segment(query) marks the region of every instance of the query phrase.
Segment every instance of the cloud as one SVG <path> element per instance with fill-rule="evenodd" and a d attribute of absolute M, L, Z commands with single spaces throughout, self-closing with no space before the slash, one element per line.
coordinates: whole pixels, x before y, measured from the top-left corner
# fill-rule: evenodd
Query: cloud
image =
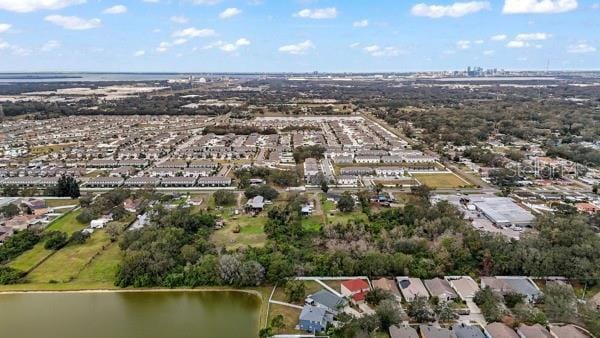
<path fill-rule="evenodd" d="M 493 41 L 503 41 L 507 39 L 508 37 L 507 35 L 503 34 L 497 34 L 499 35 L 495 35 L 490 38 Z"/>
<path fill-rule="evenodd" d="M 44 52 L 48 52 L 56 49 L 60 47 L 61 45 L 59 41 L 55 40 L 49 40 L 42 46 L 41 50 Z"/>
<path fill-rule="evenodd" d="M 515 40 L 520 41 L 537 41 L 546 40 L 552 36 L 551 34 L 545 33 L 521 33 L 523 34 L 518 34 L 515 39 Z"/>
<path fill-rule="evenodd" d="M 171 16 L 170 19 L 173 22 L 179 24 L 184 24 L 188 22 L 190 20 L 187 17 L 183 16 Z"/>
<path fill-rule="evenodd" d="M 484 53 L 483 54 L 487 56 L 493 55 L 496 52 L 493 50 L 486 50 L 482 52 Z"/>
<path fill-rule="evenodd" d="M 541 41 L 546 40 L 552 37 L 552 35 L 547 33 L 522 33 L 517 35 L 513 40 L 508 42 L 506 46 L 508 48 L 524 48 L 531 47 L 530 41 Z M 538 44 L 534 45 L 535 48 L 541 48 L 542 46 Z"/>
<path fill-rule="evenodd" d="M 367 46 L 363 48 L 363 51 L 375 57 L 384 57 L 397 56 L 402 53 L 398 48 L 391 46 L 383 47 L 379 47 L 381 46 L 374 44 L 376 45 L 373 45 Z"/>
<path fill-rule="evenodd" d="M 133 53 L 133 55 L 137 57 L 144 56 L 146 52 L 144 51 L 146 50 L 139 50 Z"/>
<path fill-rule="evenodd" d="M 9 50 L 15 55 L 22 56 L 26 56 L 30 55 L 30 50 L 21 47 L 16 45 L 13 45 L 7 42 L 0 39 L 0 50 L 5 50 L 5 49 Z"/>
<path fill-rule="evenodd" d="M 205 46 L 201 49 L 209 49 L 218 48 L 223 51 L 226 52 L 233 52 L 237 50 L 241 47 L 250 45 L 251 44 L 250 40 L 249 40 L 245 38 L 240 38 L 234 42 L 230 43 L 222 41 L 217 41 L 208 45 Z"/>
<path fill-rule="evenodd" d="M 359 28 L 363 28 L 368 26 L 369 25 L 369 21 L 366 19 L 362 20 L 353 22 L 353 27 Z"/>
<path fill-rule="evenodd" d="M 583 42 L 574 45 L 570 45 L 567 50 L 568 53 L 581 54 L 593 53 L 597 50 L 595 47 Z"/>
<path fill-rule="evenodd" d="M 561 13 L 571 11 L 577 8 L 578 6 L 577 0 L 505 0 L 502 12 L 505 14 L 540 14 Z"/>
<path fill-rule="evenodd" d="M 285 45 L 278 48 L 279 53 L 280 52 L 292 54 L 302 54 L 306 53 L 309 49 L 314 49 L 315 47 L 311 40 L 305 40 L 305 41 L 295 44 Z"/>
<path fill-rule="evenodd" d="M 2 33 L 8 31 L 12 26 L 12 25 L 4 23 L 0 23 L 0 33 Z"/>
<path fill-rule="evenodd" d="M 86 30 L 101 27 L 101 20 L 97 18 L 89 19 L 84 19 L 74 16 L 49 15 L 51 16 L 45 16 L 44 20 L 69 30 Z"/>
<path fill-rule="evenodd" d="M 219 14 L 219 18 L 224 19 L 232 18 L 233 17 L 238 15 L 242 13 L 242 10 L 238 9 L 239 8 L 231 7 L 233 8 L 228 8 Z"/>
<path fill-rule="evenodd" d="M 294 14 L 294 16 L 303 18 L 318 19 L 333 19 L 337 17 L 338 13 L 336 7 L 329 7 L 331 8 L 309 9 L 304 9 Z"/>
<path fill-rule="evenodd" d="M 176 31 L 172 34 L 173 37 L 178 38 L 185 38 L 190 39 L 188 38 L 203 37 L 208 37 L 213 36 L 216 34 L 214 30 L 206 28 L 202 29 L 198 29 L 193 27 L 192 27 L 187 28 L 182 30 Z"/>
<path fill-rule="evenodd" d="M 358 42 L 356 42 L 349 45 L 350 48 L 355 48 L 361 45 L 360 44 L 359 42 Z"/>
<path fill-rule="evenodd" d="M 5 41 L 4 42 L 1 38 L 0 41 L 0 50 L 2 50 L 6 49 L 10 47 L 10 44 Z"/>
<path fill-rule="evenodd" d="M 173 45 L 179 45 L 184 44 L 189 40 L 185 38 L 179 38 L 173 41 Z"/>
<path fill-rule="evenodd" d="M 201 5 L 212 6 L 220 3 L 222 1 L 220 0 L 191 0 L 192 3 L 196 5 Z"/>
<path fill-rule="evenodd" d="M 471 45 L 471 41 L 467 40 L 461 40 L 457 42 L 456 45 L 458 49 L 463 49 L 461 50 L 469 49 Z"/>
<path fill-rule="evenodd" d="M 157 52 L 162 52 L 160 53 L 167 51 L 172 45 L 171 43 L 167 42 L 161 42 L 157 48 L 156 49 Z"/>
<path fill-rule="evenodd" d="M 428 5 L 424 3 L 415 4 L 411 9 L 411 14 L 414 16 L 423 16 L 433 18 L 439 18 L 447 16 L 456 18 L 475 13 L 484 10 L 490 10 L 492 5 L 487 1 L 473 1 L 469 2 L 457 2 L 450 5 Z"/>
<path fill-rule="evenodd" d="M 64 8 L 73 5 L 83 4 L 87 0 L 0 0 L 0 10 L 5 10 L 15 12 L 25 13 L 40 10 L 54 10 Z"/>
<path fill-rule="evenodd" d="M 105 14 L 122 14 L 127 12 L 127 7 L 123 5 L 116 5 L 105 9 L 102 13 Z"/>

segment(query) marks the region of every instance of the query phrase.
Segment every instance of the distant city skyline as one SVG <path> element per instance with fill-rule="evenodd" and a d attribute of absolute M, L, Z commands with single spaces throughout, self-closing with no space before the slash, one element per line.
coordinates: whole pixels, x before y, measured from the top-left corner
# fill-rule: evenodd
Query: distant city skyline
<path fill-rule="evenodd" d="M 592 0 L 503 0 L 477 1 L 409 0 L 352 1 L 332 0 L 6 0 L 0 0 L 0 72 L 78 71 L 125 72 L 393 72 L 464 70 L 469 66 L 516 70 L 600 70 L 600 2 Z"/>

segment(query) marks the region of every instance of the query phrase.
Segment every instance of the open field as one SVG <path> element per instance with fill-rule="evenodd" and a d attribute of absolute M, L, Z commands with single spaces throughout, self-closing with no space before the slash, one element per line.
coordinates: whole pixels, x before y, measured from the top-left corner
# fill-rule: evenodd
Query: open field
<path fill-rule="evenodd" d="M 48 226 L 45 231 L 60 231 L 64 232 L 68 235 L 72 234 L 73 232 L 83 230 L 86 226 L 86 224 L 82 224 L 75 218 L 80 214 L 80 210 L 69 212 L 69 213 L 57 219 Z"/>
<path fill-rule="evenodd" d="M 211 239 L 215 244 L 224 246 L 228 249 L 234 249 L 245 246 L 262 247 L 265 243 L 267 238 L 263 229 L 267 218 L 263 216 L 254 217 L 247 215 L 239 215 L 226 219 L 224 228 L 218 230 L 212 235 Z M 240 228 L 240 233 L 234 233 L 233 231 L 238 225 Z"/>
<path fill-rule="evenodd" d="M 40 265 L 30 272 L 26 277 L 27 280 L 33 282 L 67 282 L 76 278 L 79 273 L 97 253 L 110 243 L 108 236 L 105 231 L 95 231 L 84 244 L 69 244 L 55 253 Z"/>
<path fill-rule="evenodd" d="M 302 226 L 305 231 L 312 233 L 319 233 L 322 227 L 323 223 L 323 218 L 320 216 L 311 216 L 303 218 L 302 222 Z"/>
<path fill-rule="evenodd" d="M 423 184 L 435 189 L 436 188 L 457 188 L 471 186 L 471 184 L 452 173 L 438 173 L 434 174 L 413 174 L 412 176 Z"/>
<path fill-rule="evenodd" d="M 314 281 L 302 281 L 305 286 L 305 295 L 307 296 L 316 292 L 324 288 L 321 285 Z M 288 299 L 285 293 L 285 284 L 277 286 L 273 295 L 272 299 L 277 301 L 288 302 Z M 304 299 L 297 302 L 293 302 L 293 304 L 300 305 L 304 305 Z"/>
<path fill-rule="evenodd" d="M 75 205 L 79 205 L 79 201 L 76 199 L 45 199 L 47 206 L 51 208 L 56 207 L 66 206 Z"/>
<path fill-rule="evenodd" d="M 270 304 L 269 316 L 268 317 L 268 322 L 271 323 L 271 320 L 278 315 L 282 315 L 284 319 L 284 327 L 280 330 L 273 328 L 273 333 L 276 334 L 284 333 L 291 334 L 299 334 L 304 332 L 295 329 L 295 327 L 298 323 L 298 319 L 301 311 L 302 310 L 294 308 L 277 304 Z"/>
<path fill-rule="evenodd" d="M 121 251 L 117 243 L 112 243 L 92 259 L 91 263 L 84 267 L 76 278 L 75 282 L 80 283 L 80 282 L 87 283 L 97 282 L 108 283 L 112 283 L 117 272 L 119 264 L 121 260 Z"/>

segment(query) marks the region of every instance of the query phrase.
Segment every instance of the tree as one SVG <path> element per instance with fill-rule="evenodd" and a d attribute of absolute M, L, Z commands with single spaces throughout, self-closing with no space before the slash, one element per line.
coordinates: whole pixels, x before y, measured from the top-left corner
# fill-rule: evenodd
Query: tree
<path fill-rule="evenodd" d="M 284 289 L 287 296 L 289 302 L 298 302 L 304 300 L 306 291 L 305 285 L 303 281 L 293 280 L 288 280 L 285 285 Z"/>
<path fill-rule="evenodd" d="M 434 312 L 436 313 L 437 317 L 440 322 L 448 323 L 454 321 L 457 317 L 457 316 L 452 308 L 449 303 L 450 302 L 440 301 L 435 307 Z"/>
<path fill-rule="evenodd" d="M 111 242 L 114 242 L 118 239 L 122 232 L 122 226 L 117 223 L 111 222 L 109 222 L 105 228 L 105 232 L 107 233 L 109 237 Z"/>
<path fill-rule="evenodd" d="M 487 287 L 475 293 L 474 301 L 480 308 L 485 318 L 488 322 L 492 322 L 501 321 L 504 314 L 501 305 L 501 299 L 491 288 Z"/>
<path fill-rule="evenodd" d="M 56 231 L 51 231 L 46 234 L 46 239 L 44 244 L 44 248 L 48 250 L 57 250 L 61 248 L 65 245 L 66 245 L 68 241 L 67 236 L 64 232 Z"/>
<path fill-rule="evenodd" d="M 230 191 L 224 190 L 217 190 L 213 195 L 214 200 L 216 205 L 223 206 L 233 205 L 236 201 L 236 198 L 234 193 Z"/>
<path fill-rule="evenodd" d="M 329 190 L 329 187 L 326 179 L 322 179 L 320 185 L 321 190 L 326 194 Z"/>
<path fill-rule="evenodd" d="M 70 197 L 73 199 L 80 197 L 80 193 L 79 186 L 76 180 L 73 176 L 67 175 L 62 175 L 59 179 L 57 184 L 54 190 L 54 195 L 61 197 Z"/>
<path fill-rule="evenodd" d="M 572 287 L 566 284 L 552 283 L 547 284 L 543 297 L 544 310 L 549 319 L 555 322 L 570 322 L 577 310 L 577 299 Z"/>
<path fill-rule="evenodd" d="M 277 198 L 279 194 L 278 191 L 271 187 L 267 185 L 259 185 L 257 186 L 252 186 L 248 187 L 245 191 L 245 194 L 246 198 L 250 199 L 256 196 L 263 196 L 265 199 L 269 200 L 273 200 Z"/>
<path fill-rule="evenodd" d="M 1 265 L 0 266 L 0 285 L 4 285 L 17 283 L 18 281 L 24 274 L 23 272 L 13 268 L 7 266 Z"/>
<path fill-rule="evenodd" d="M 504 295 L 503 294 L 504 302 L 508 308 L 514 308 L 517 304 L 522 303 L 524 302 L 524 298 L 525 298 L 522 294 L 511 292 Z"/>
<path fill-rule="evenodd" d="M 348 213 L 354 210 L 355 202 L 354 198 L 351 196 L 349 192 L 344 192 L 340 197 L 337 204 L 338 209 L 342 212 Z"/>
<path fill-rule="evenodd" d="M 367 293 L 366 292 L 365 298 L 366 302 L 374 306 L 378 306 L 380 302 L 387 299 L 393 299 L 394 297 L 390 291 L 379 288 L 375 288 Z"/>
<path fill-rule="evenodd" d="M 434 316 L 425 297 L 416 297 L 413 301 L 408 304 L 407 314 L 416 321 L 421 323 L 430 322 L 435 320 Z"/>
<path fill-rule="evenodd" d="M 70 244 L 71 243 L 78 244 L 84 244 L 90 236 L 90 234 L 89 233 L 85 233 L 82 231 L 76 231 L 72 233 L 69 239 Z"/>
<path fill-rule="evenodd" d="M 284 318 L 283 315 L 279 314 L 278 313 L 271 321 L 271 327 L 278 329 L 282 329 L 285 328 Z"/>
<path fill-rule="evenodd" d="M 390 299 L 386 299 L 381 301 L 379 305 L 376 307 L 375 311 L 380 324 L 380 329 L 385 332 L 387 332 L 390 326 L 400 323 L 401 319 L 401 312 L 398 306 L 396 301 Z"/>
<path fill-rule="evenodd" d="M 11 204 L 6 205 L 1 208 L 0 211 L 6 218 L 11 218 L 19 214 L 20 212 L 20 210 L 18 206 L 14 204 L 11 203 Z"/>

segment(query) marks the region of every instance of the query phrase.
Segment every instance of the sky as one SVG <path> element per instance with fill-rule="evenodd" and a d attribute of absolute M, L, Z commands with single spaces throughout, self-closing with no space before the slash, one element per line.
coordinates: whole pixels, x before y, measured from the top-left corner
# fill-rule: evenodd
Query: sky
<path fill-rule="evenodd" d="M 450 70 L 462 70 L 469 66 L 515 70 L 600 70 L 600 0 L 488 0 L 477 1 L 413 0 L 0 0 L 0 72 L 69 71 L 162 72 L 388 72 Z"/>

